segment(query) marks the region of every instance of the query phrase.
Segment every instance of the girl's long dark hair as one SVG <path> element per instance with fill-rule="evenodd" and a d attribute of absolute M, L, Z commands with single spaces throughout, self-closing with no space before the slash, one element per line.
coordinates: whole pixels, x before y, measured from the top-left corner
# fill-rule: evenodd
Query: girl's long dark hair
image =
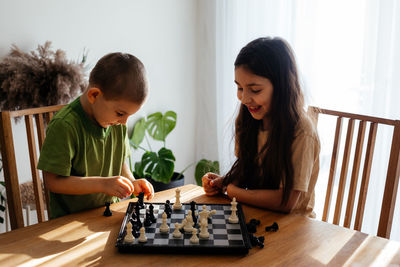
<path fill-rule="evenodd" d="M 237 158 L 230 171 L 225 175 L 224 184 L 235 182 L 240 186 L 252 189 L 279 189 L 282 184 L 283 194 L 281 204 L 287 204 L 293 185 L 293 179 L 294 173 L 292 161 L 292 152 L 291 148 L 295 135 L 296 126 L 304 111 L 303 107 L 304 103 L 303 95 L 300 87 L 294 54 L 286 41 L 280 38 L 260 38 L 251 42 L 242 48 L 235 61 L 235 68 L 240 66 L 245 68 L 256 75 L 268 78 L 273 86 L 273 94 L 269 113 L 270 121 L 269 133 L 267 142 L 258 154 L 258 134 L 263 121 L 253 118 L 245 105 L 241 104 L 235 125 L 235 135 Z"/>

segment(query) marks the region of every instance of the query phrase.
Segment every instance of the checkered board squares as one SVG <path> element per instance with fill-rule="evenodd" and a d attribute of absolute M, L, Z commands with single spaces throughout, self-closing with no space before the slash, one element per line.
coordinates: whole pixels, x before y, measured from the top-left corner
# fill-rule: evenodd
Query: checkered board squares
<path fill-rule="evenodd" d="M 196 206 L 198 212 L 202 211 L 202 206 L 206 205 L 208 210 L 216 210 L 216 214 L 211 217 L 208 221 L 208 231 L 210 235 L 208 239 L 200 239 L 198 244 L 194 244 L 190 243 L 191 233 L 184 233 L 181 238 L 176 238 L 172 236 L 175 229 L 175 223 L 181 223 L 190 209 L 190 204 L 183 204 L 182 210 L 173 210 L 170 218 L 166 220 L 170 228 L 169 233 L 161 233 L 159 228 L 162 223 L 162 215 L 165 205 L 164 203 L 153 203 L 154 209 L 154 215 L 158 220 L 150 226 L 146 228 L 147 243 L 139 243 L 137 237 L 133 244 L 124 243 L 123 240 L 126 234 L 126 224 L 130 217 L 135 204 L 134 202 L 130 202 L 119 233 L 116 245 L 120 252 L 135 253 L 172 253 L 227 254 L 246 254 L 251 246 L 248 235 L 243 212 L 239 203 L 237 206 L 237 213 L 239 220 L 239 224 L 231 224 L 228 220 L 231 214 L 231 204 L 211 204 L 197 203 Z M 145 213 L 145 208 L 140 211 L 142 223 L 144 221 Z M 197 223 L 198 234 L 200 231 L 199 227 Z"/>

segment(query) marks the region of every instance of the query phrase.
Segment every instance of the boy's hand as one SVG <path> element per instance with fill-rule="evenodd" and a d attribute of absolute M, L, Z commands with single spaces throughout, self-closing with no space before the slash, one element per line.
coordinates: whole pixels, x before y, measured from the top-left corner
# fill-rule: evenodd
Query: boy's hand
<path fill-rule="evenodd" d="M 133 181 L 134 186 L 134 190 L 132 193 L 137 196 L 140 192 L 144 192 L 145 195 L 148 201 L 154 197 L 154 189 L 151 183 L 149 182 L 145 179 L 138 179 Z"/>
<path fill-rule="evenodd" d="M 134 191 L 134 187 L 131 181 L 128 179 L 122 176 L 115 176 L 113 177 L 109 177 L 103 180 L 104 181 L 103 188 L 103 192 L 107 194 L 112 196 L 116 196 L 122 199 L 131 195 Z"/>
<path fill-rule="evenodd" d="M 209 196 L 215 195 L 219 193 L 224 193 L 225 190 L 222 184 L 223 178 L 221 176 L 214 173 L 209 172 L 202 177 L 202 182 L 205 193 Z"/>

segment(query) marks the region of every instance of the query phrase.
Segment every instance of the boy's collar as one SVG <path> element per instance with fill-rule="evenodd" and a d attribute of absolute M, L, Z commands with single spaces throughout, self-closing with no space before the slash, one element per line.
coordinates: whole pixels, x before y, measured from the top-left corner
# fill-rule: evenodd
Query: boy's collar
<path fill-rule="evenodd" d="M 105 138 L 109 133 L 112 126 L 105 128 L 102 127 L 96 124 L 93 121 L 84 110 L 80 101 L 80 97 L 78 97 L 71 103 L 71 107 L 76 111 L 81 118 L 84 126 L 87 132 L 98 138 Z"/>

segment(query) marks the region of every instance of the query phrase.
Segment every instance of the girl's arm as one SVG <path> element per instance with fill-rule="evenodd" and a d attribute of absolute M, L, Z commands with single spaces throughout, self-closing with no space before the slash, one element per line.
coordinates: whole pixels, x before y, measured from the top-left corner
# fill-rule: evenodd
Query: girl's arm
<path fill-rule="evenodd" d="M 283 192 L 282 188 L 278 190 L 259 189 L 253 190 L 247 190 L 239 187 L 233 184 L 229 184 L 227 187 L 227 193 L 231 200 L 234 196 L 238 202 L 240 202 L 262 208 L 289 213 L 295 206 L 298 200 L 300 195 L 300 191 L 294 190 L 290 193 L 289 199 L 286 205 L 281 205 L 282 195 L 283 197 Z"/>

